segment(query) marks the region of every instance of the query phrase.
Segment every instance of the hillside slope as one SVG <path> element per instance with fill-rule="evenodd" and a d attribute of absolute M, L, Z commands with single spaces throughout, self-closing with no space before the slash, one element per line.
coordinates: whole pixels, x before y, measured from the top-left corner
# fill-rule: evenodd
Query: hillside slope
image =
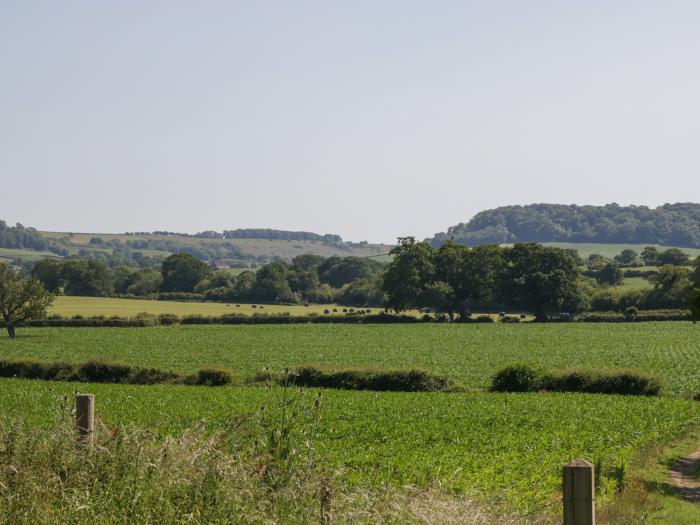
<path fill-rule="evenodd" d="M 438 246 L 451 239 L 460 244 L 473 245 L 492 243 L 535 242 L 606 243 L 651 244 L 692 248 L 700 248 L 700 204 L 688 203 L 666 204 L 656 208 L 641 206 L 621 206 L 614 203 L 603 206 L 587 206 L 552 204 L 535 204 L 523 206 L 506 206 L 480 212 L 468 222 L 452 226 L 444 233 L 437 233 L 429 242 L 434 246 Z"/>
<path fill-rule="evenodd" d="M 245 264 L 253 262 L 264 263 L 276 259 L 289 260 L 298 255 L 309 253 L 324 256 L 354 256 L 367 257 L 385 254 L 392 248 L 388 245 L 346 242 L 338 235 L 265 229 L 246 229 L 217 232 L 209 231 L 193 234 L 166 232 L 139 232 L 119 234 L 52 232 L 42 232 L 22 225 L 10 226 L 0 219 L 0 260 L 34 260 L 46 257 L 77 256 L 87 258 L 99 258 L 120 264 L 149 265 L 174 253 L 185 252 L 205 261 L 219 261 Z"/>

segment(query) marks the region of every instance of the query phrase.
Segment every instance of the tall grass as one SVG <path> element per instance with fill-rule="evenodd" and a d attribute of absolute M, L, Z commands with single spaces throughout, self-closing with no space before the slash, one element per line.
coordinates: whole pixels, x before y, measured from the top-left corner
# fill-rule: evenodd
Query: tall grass
<path fill-rule="evenodd" d="M 330 484 L 332 497 L 330 523 L 493 523 L 493 516 L 471 502 L 435 490 L 401 489 L 366 490 L 342 487 L 333 472 L 322 471 L 315 455 L 314 438 L 320 398 L 307 399 L 302 391 L 285 388 L 278 406 L 261 408 L 257 413 L 235 419 L 227 429 L 211 432 L 201 425 L 174 436 L 165 436 L 148 429 L 106 426 L 101 422 L 92 445 L 80 445 L 76 442 L 72 409 L 67 402 L 57 412 L 56 422 L 50 430 L 31 428 L 17 421 L 0 420 L 0 524 L 20 524 L 203 523 L 321 523 L 320 491 Z"/>

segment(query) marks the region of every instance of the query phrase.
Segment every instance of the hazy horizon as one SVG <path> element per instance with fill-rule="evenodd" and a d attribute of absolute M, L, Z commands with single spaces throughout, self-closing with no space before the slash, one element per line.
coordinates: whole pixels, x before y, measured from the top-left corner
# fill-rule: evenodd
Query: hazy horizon
<path fill-rule="evenodd" d="M 688 1 L 656 2 L 645 1 L 597 2 L 575 5 L 552 2 L 310 2 L 126 2 L 103 4 L 84 1 L 30 1 L 0 6 L 0 62 L 4 70 L 0 91 L 0 180 L 5 190 L 0 218 L 42 230 L 109 233 L 162 230 L 185 232 L 247 228 L 267 228 L 340 234 L 345 240 L 394 243 L 398 236 L 428 237 L 491 207 L 531 203 L 648 205 L 700 200 L 697 170 L 700 165 L 700 32 L 700 4 Z"/>

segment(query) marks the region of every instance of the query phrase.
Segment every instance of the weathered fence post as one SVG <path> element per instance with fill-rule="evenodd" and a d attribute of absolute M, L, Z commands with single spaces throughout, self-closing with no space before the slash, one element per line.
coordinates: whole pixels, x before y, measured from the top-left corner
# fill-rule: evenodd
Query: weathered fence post
<path fill-rule="evenodd" d="M 331 512 L 331 506 L 332 492 L 330 479 L 326 478 L 321 479 L 320 494 L 320 501 L 321 525 L 329 525 L 331 522 L 332 513 Z"/>
<path fill-rule="evenodd" d="M 564 464 L 563 469 L 563 525 L 595 525 L 595 486 L 594 465 L 586 460 L 575 460 Z"/>
<path fill-rule="evenodd" d="M 94 435 L 94 404 L 95 398 L 93 394 L 78 394 L 76 396 L 76 426 L 78 437 L 78 441 L 81 443 L 87 444 L 92 442 Z"/>

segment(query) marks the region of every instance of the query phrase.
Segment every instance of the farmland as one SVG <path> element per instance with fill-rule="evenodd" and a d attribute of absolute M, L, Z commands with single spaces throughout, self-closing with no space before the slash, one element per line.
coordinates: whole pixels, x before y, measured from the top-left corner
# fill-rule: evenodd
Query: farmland
<path fill-rule="evenodd" d="M 602 473 L 602 498 L 610 495 L 615 468 L 630 461 L 641 448 L 655 441 L 671 439 L 700 416 L 700 409 L 694 403 L 668 398 L 641 398 L 572 394 L 421 394 L 324 391 L 315 447 L 328 466 L 342 469 L 340 476 L 345 482 L 369 487 L 384 483 L 429 485 L 438 478 L 446 488 L 456 489 L 487 500 L 503 500 L 510 506 L 523 510 L 547 502 L 559 489 L 560 464 L 571 457 L 586 457 L 597 463 Z M 203 420 L 212 428 L 226 427 L 236 416 L 250 414 L 261 406 L 274 407 L 281 394 L 278 389 L 246 388 L 205 388 L 166 386 L 138 387 L 122 385 L 79 385 L 97 395 L 101 417 L 109 424 L 133 424 L 176 433 Z M 0 410 L 6 417 L 22 417 L 34 425 L 50 427 L 61 397 L 75 392 L 75 384 L 0 379 Z"/>
<path fill-rule="evenodd" d="M 20 329 L 17 340 L 0 339 L 0 355 L 5 357 L 34 358 L 46 361 L 63 360 L 76 362 L 98 357 L 139 365 L 190 372 L 205 366 L 224 366 L 249 377 L 266 367 L 277 370 L 305 363 L 316 363 L 337 366 L 419 367 L 447 375 L 471 390 L 481 390 L 488 386 L 491 375 L 504 366 L 521 362 L 553 368 L 591 367 L 608 368 L 632 367 L 648 371 L 661 379 L 666 395 L 691 397 L 700 390 L 700 330 L 690 322 L 646 322 L 613 324 L 567 323 L 563 324 L 409 325 L 326 325 L 240 326 L 181 326 L 146 328 L 74 328 Z"/>
<path fill-rule="evenodd" d="M 619 255 L 624 249 L 630 249 L 640 253 L 648 246 L 652 246 L 662 251 L 675 247 L 671 246 L 664 246 L 656 244 L 637 244 L 615 243 L 577 243 L 555 242 L 541 243 L 547 246 L 555 246 L 564 249 L 569 249 L 576 250 L 583 259 L 587 258 L 592 254 L 599 254 L 611 259 L 616 255 Z M 700 253 L 700 249 L 681 247 L 680 249 L 685 252 L 692 258 L 697 257 Z"/>
<path fill-rule="evenodd" d="M 236 314 L 251 315 L 257 313 L 303 315 L 315 314 L 320 315 L 328 308 L 332 315 L 333 308 L 338 309 L 341 314 L 343 306 L 333 305 L 318 305 L 312 304 L 307 307 L 302 305 L 256 305 L 254 309 L 252 304 L 232 303 L 162 301 L 154 300 L 103 298 L 91 297 L 58 296 L 48 313 L 66 316 L 80 315 L 85 316 L 103 315 L 108 316 L 132 317 L 142 312 L 153 314 L 171 313 L 179 316 L 190 315 L 218 316 L 225 314 Z"/>
<path fill-rule="evenodd" d="M 379 244 L 356 244 L 345 243 L 341 245 L 326 244 L 320 241 L 303 240 L 266 239 L 244 238 L 227 239 L 213 238 L 203 238 L 181 235 L 133 234 L 73 233 L 44 231 L 39 233 L 44 237 L 58 241 L 73 255 L 78 254 L 81 249 L 97 250 L 111 253 L 111 248 L 102 248 L 98 245 L 90 243 L 91 239 L 100 239 L 104 242 L 117 241 L 124 243 L 131 241 L 173 242 L 185 247 L 196 247 L 201 246 L 212 247 L 229 243 L 233 244 L 248 257 L 257 257 L 290 259 L 300 254 L 311 253 L 326 257 L 335 256 L 372 256 L 386 253 L 390 250 L 391 246 Z M 166 250 L 159 250 L 137 249 L 145 255 L 166 257 L 174 253 Z"/>

